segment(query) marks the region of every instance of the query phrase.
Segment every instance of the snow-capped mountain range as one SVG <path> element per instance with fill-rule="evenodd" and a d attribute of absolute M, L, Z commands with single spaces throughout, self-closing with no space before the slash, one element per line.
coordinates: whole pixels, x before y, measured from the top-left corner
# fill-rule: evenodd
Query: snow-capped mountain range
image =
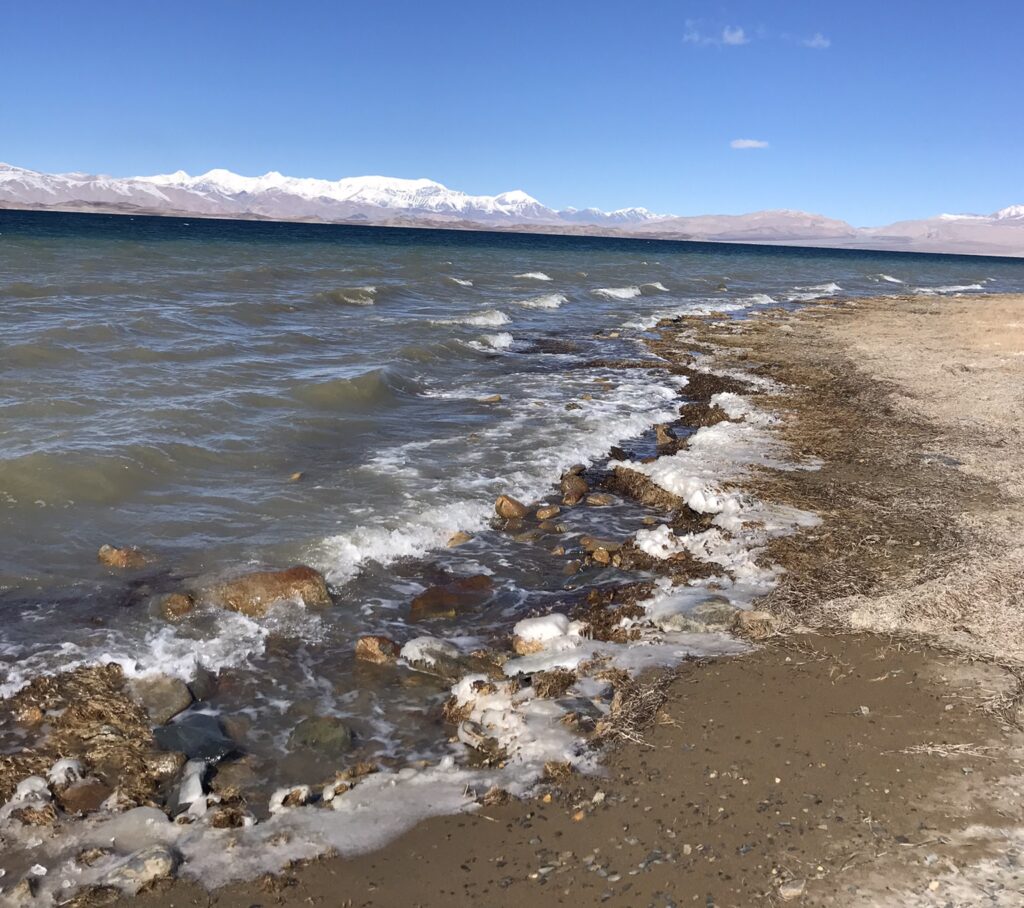
<path fill-rule="evenodd" d="M 194 177 L 183 171 L 169 174 L 120 178 L 80 173 L 48 174 L 0 163 L 0 208 L 20 208 L 413 226 L 532 230 L 541 232 L 592 233 L 659 238 L 1024 256 L 1024 205 L 1011 206 L 989 215 L 948 215 L 872 228 L 855 228 L 846 222 L 800 211 L 778 210 L 739 215 L 672 216 L 634 207 L 607 212 L 594 208 L 553 210 L 519 189 L 492 196 L 467 194 L 431 180 L 367 176 L 330 180 L 290 177 L 274 172 L 250 178 L 219 168 Z"/>

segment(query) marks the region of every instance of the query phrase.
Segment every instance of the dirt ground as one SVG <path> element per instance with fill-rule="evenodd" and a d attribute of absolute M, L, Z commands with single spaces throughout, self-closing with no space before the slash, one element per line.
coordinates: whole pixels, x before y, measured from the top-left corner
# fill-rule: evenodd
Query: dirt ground
<path fill-rule="evenodd" d="M 181 881 L 132 900 L 144 906 L 320 904 L 346 906 L 555 905 L 684 906 L 810 905 L 1007 906 L 1024 904 L 1024 787 L 1019 675 L 1024 661 L 1024 554 L 1021 495 L 1024 472 L 1024 297 L 952 299 L 906 297 L 815 306 L 736 322 L 681 321 L 665 328 L 658 349 L 670 355 L 699 351 L 698 366 L 742 370 L 779 384 L 757 402 L 778 413 L 781 433 L 796 456 L 821 465 L 818 470 L 760 471 L 748 484 L 759 496 L 818 512 L 823 525 L 773 545 L 765 556 L 788 570 L 778 588 L 761 604 L 784 620 L 786 630 L 747 656 L 682 666 L 643 744 L 624 744 L 607 753 L 605 778 L 572 779 L 527 801 L 482 808 L 474 815 L 432 819 L 372 855 L 318 861 L 278 877 L 209 893 Z"/>

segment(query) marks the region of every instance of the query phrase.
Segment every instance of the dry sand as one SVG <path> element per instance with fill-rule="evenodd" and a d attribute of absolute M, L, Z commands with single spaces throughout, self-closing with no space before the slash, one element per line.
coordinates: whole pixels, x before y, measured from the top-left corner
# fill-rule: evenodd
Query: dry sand
<path fill-rule="evenodd" d="M 759 495 L 818 511 L 823 526 L 775 545 L 768 554 L 789 572 L 764 606 L 783 618 L 787 630 L 746 657 L 686 665 L 676 674 L 642 744 L 624 744 L 608 751 L 605 778 L 572 778 L 540 790 L 534 800 L 481 808 L 476 815 L 430 820 L 375 854 L 317 861 L 278 877 L 209 893 L 181 881 L 132 900 L 136 905 L 296 905 L 409 906 L 494 905 L 742 906 L 763 905 L 1024 905 L 1024 877 L 1017 864 L 1024 851 L 1024 740 L 1017 715 L 1024 641 L 1024 587 L 1021 530 L 1024 297 L 958 299 L 906 298 L 828 304 L 736 322 L 681 321 L 664 329 L 662 350 L 703 350 L 714 368 L 741 368 L 784 383 L 784 391 L 760 400 L 784 417 L 783 434 L 797 453 L 823 460 L 820 471 L 764 471 L 752 480 Z"/>

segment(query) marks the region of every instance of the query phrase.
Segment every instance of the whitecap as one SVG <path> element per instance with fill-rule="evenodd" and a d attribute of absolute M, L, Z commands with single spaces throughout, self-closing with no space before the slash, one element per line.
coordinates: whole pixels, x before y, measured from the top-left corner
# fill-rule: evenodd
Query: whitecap
<path fill-rule="evenodd" d="M 984 290 L 983 283 L 976 283 L 964 285 L 954 285 L 931 287 L 915 287 L 913 292 L 927 295 L 946 294 L 953 294 L 958 293 Z"/>
<path fill-rule="evenodd" d="M 492 309 L 462 317 L 442 320 L 435 320 L 431 323 L 438 325 L 465 325 L 477 327 L 499 327 L 510 323 L 511 319 L 508 315 L 500 310 Z"/>
<path fill-rule="evenodd" d="M 905 282 L 888 274 L 881 274 L 877 275 L 877 279 L 886 282 L 896 284 L 902 284 Z"/>
<path fill-rule="evenodd" d="M 519 301 L 519 305 L 526 308 L 539 309 L 547 309 L 552 310 L 557 309 L 563 304 L 567 302 L 566 295 L 559 293 L 549 293 L 528 299 Z"/>
<path fill-rule="evenodd" d="M 474 281 L 466 279 L 462 279 L 452 276 L 448 276 L 448 280 L 460 286 L 467 287 L 472 287 Z"/>
<path fill-rule="evenodd" d="M 542 281 L 551 281 L 552 279 L 550 276 L 543 272 L 528 272 L 515 275 L 518 278 Z"/>
<path fill-rule="evenodd" d="M 608 299 L 623 300 L 633 299 L 641 294 L 641 290 L 639 286 L 633 286 L 618 288 L 599 288 L 592 291 L 594 295 L 600 296 Z"/>

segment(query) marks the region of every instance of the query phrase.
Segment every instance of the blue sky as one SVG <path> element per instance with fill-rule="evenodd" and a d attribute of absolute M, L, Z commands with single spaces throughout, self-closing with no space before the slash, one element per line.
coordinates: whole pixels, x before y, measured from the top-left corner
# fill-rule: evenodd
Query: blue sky
<path fill-rule="evenodd" d="M 829 2 L 611 2 L 567 0 L 493 2 L 351 2 L 222 0 L 63 2 L 7 0 L 0 9 L 0 160 L 40 170 L 135 174 L 223 167 L 249 175 L 274 170 L 297 176 L 337 177 L 366 174 L 432 178 L 475 194 L 522 188 L 552 207 L 640 205 L 678 215 L 797 207 L 868 225 L 948 211 L 986 212 L 1024 200 L 1024 82 L 1020 43 L 1024 28 L 1024 3 L 905 0 Z M 740 138 L 767 143 L 767 147 L 732 148 Z"/>

